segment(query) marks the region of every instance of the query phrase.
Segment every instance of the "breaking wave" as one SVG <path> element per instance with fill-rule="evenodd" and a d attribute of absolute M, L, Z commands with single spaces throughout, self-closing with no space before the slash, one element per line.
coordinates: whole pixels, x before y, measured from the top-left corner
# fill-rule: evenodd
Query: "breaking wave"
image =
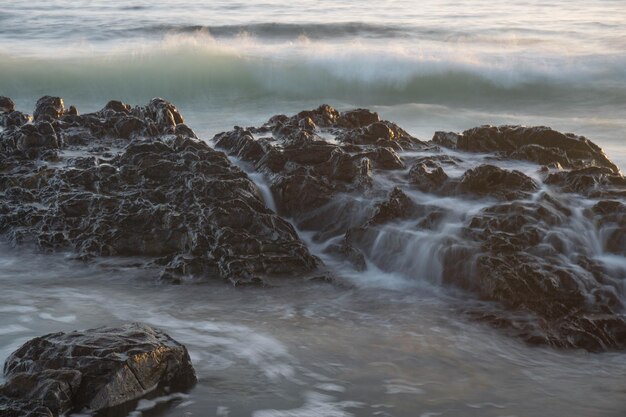
<path fill-rule="evenodd" d="M 114 46 L 104 53 L 90 49 L 89 45 L 70 45 L 51 56 L 40 51 L 18 57 L 0 48 L 0 93 L 16 98 L 25 97 L 31 100 L 43 94 L 54 94 L 79 101 L 87 97 L 117 97 L 134 102 L 158 95 L 180 102 L 192 99 L 222 99 L 227 96 L 248 99 L 282 98 L 286 99 L 337 100 L 365 104 L 432 103 L 493 106 L 523 104 L 547 101 L 567 105 L 573 103 L 619 105 L 626 101 L 626 66 L 621 58 L 598 55 L 590 57 L 546 57 L 542 60 L 520 54 L 503 58 L 485 53 L 421 49 L 399 46 L 391 47 L 378 43 L 348 42 L 338 43 L 320 42 L 304 37 L 292 42 L 268 43 L 246 35 L 220 41 L 207 33 L 167 35 L 163 41 Z"/>

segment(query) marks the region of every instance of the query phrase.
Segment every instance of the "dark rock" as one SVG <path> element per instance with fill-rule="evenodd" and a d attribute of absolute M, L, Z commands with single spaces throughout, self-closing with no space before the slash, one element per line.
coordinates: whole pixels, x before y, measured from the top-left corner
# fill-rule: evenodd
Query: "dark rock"
<path fill-rule="evenodd" d="M 296 121 L 298 125 L 302 120 L 310 119 L 313 124 L 317 126 L 324 127 L 330 127 L 334 126 L 337 120 L 340 116 L 339 112 L 329 105 L 324 104 L 313 110 L 307 111 L 303 111 L 297 114 L 294 119 L 290 120 L 290 122 Z"/>
<path fill-rule="evenodd" d="M 603 167 L 589 167 L 576 170 L 552 173 L 545 179 L 545 183 L 551 185 L 559 187 L 563 191 L 573 193 L 579 193 L 592 198 L 619 197 L 626 197 L 626 178 L 610 169 Z"/>
<path fill-rule="evenodd" d="M 400 188 L 395 187 L 390 194 L 387 200 L 379 204 L 368 223 L 371 224 L 380 224 L 395 220 L 409 218 L 416 213 L 415 212 L 416 205 Z"/>
<path fill-rule="evenodd" d="M 186 136 L 192 138 L 196 138 L 197 140 L 197 137 L 194 131 L 184 123 L 180 123 L 175 126 L 175 129 L 174 134 L 179 135 Z"/>
<path fill-rule="evenodd" d="M 600 230 L 603 238 L 604 249 L 610 253 L 626 256 L 626 206 L 623 202 L 612 200 L 603 200 L 594 205 L 587 214 L 595 220 Z"/>
<path fill-rule="evenodd" d="M 442 167 L 438 166 L 434 167 L 428 165 L 424 163 L 416 163 L 409 171 L 409 182 L 420 190 L 433 193 L 437 192 L 446 182 L 448 178 Z"/>
<path fill-rule="evenodd" d="M 343 244 L 339 244 L 331 245 L 326 251 L 326 253 L 335 255 L 340 257 L 344 259 L 349 262 L 353 266 L 356 271 L 362 272 L 367 270 L 367 264 L 366 259 L 363 253 L 359 250 L 355 248 L 344 240 Z"/>
<path fill-rule="evenodd" d="M 8 357 L 3 369 L 7 380 L 0 390 L 0 411 L 5 415 L 56 416 L 87 409 L 94 412 L 120 406 L 138 399 L 155 390 L 181 391 L 192 387 L 197 380 L 186 348 L 162 332 L 145 325 L 134 323 L 115 328 L 105 327 L 72 333 L 53 333 L 30 340 Z"/>
<path fill-rule="evenodd" d="M 31 120 L 30 116 L 19 111 L 13 111 L 13 112 L 2 114 L 0 114 L 0 125 L 6 128 L 13 127 L 19 127 L 27 123 Z"/>
<path fill-rule="evenodd" d="M 492 165 L 483 165 L 469 170 L 463 175 L 459 184 L 459 188 L 461 192 L 474 194 L 480 196 L 490 196 L 505 200 L 509 200 L 526 198 L 533 192 L 537 190 L 537 185 L 533 179 L 518 171 L 511 171 L 502 169 Z"/>
<path fill-rule="evenodd" d="M 417 141 L 393 123 L 375 120 L 372 115 L 359 111 L 342 121 L 343 115 L 326 106 L 291 117 L 277 115 L 260 128 L 238 129 L 216 136 L 216 145 L 251 163 L 255 169 L 267 176 L 280 213 L 291 216 L 302 229 L 315 231 L 314 240 L 323 242 L 336 239 L 326 250 L 328 254 L 348 261 L 359 272 L 370 263 L 384 271 L 411 275 L 426 274 L 467 291 L 479 299 L 498 304 L 474 316 L 510 330 L 530 342 L 562 347 L 579 347 L 594 351 L 626 348 L 622 275 L 594 258 L 588 236 L 578 229 L 594 228 L 594 221 L 603 240 L 599 244 L 606 253 L 622 254 L 626 241 L 625 217 L 622 204 L 605 202 L 585 211 L 570 209 L 570 197 L 539 192 L 539 183 L 521 172 L 486 164 L 467 170 L 461 178 L 449 177 L 444 170 L 450 167 L 458 171 L 461 160 L 427 144 Z M 434 142 L 438 145 L 473 152 L 496 152 L 495 157 L 528 160 L 545 165 L 546 181 L 558 190 L 602 197 L 618 198 L 623 178 L 595 144 L 582 137 L 562 134 L 543 127 L 531 128 L 505 126 L 499 128 L 483 127 L 456 134 L 435 134 Z M 435 193 L 450 198 L 450 203 L 468 196 L 493 197 L 497 202 L 485 201 L 486 208 L 462 216 L 424 200 L 419 204 L 394 184 L 403 182 L 427 193 Z M 405 158 L 412 163 L 408 173 L 393 173 L 406 167 Z M 434 263 L 431 269 L 423 269 L 416 262 Z M 422 236 L 429 242 L 420 246 L 417 236 Z M 418 151 L 428 151 L 424 156 L 414 156 Z M 425 253 L 409 253 L 416 248 Z M 254 138 L 270 133 L 272 137 Z M 412 153 L 399 153 L 408 148 Z"/>
<path fill-rule="evenodd" d="M 387 147 L 377 147 L 376 149 L 363 153 L 362 156 L 366 157 L 373 162 L 374 168 L 378 169 L 387 170 L 405 169 L 406 167 L 402 158 L 398 155 L 394 149 Z"/>
<path fill-rule="evenodd" d="M 372 169 L 387 171 L 405 169 L 405 163 L 395 150 L 406 148 L 414 149 L 425 145 L 391 122 L 381 121 L 376 113 L 361 109 L 340 113 L 328 105 L 323 105 L 316 109 L 301 112 L 291 117 L 282 115 L 274 116 L 260 128 L 237 129 L 217 135 L 214 139 L 217 147 L 224 149 L 231 155 L 253 163 L 256 170 L 265 173 L 271 180 L 270 187 L 280 213 L 293 218 L 299 226 L 319 230 L 337 230 L 331 219 L 320 215 L 331 209 L 328 205 L 338 195 L 348 193 L 366 194 L 372 186 Z M 259 135 L 271 133 L 271 137 L 254 138 Z M 326 140 L 327 136 L 334 136 L 336 140 Z M 342 208 L 333 206 L 333 210 L 342 210 Z"/>
<path fill-rule="evenodd" d="M 218 277 L 239 285 L 271 284 L 273 276 L 322 276 L 319 259 L 311 255 L 290 224 L 278 215 L 287 216 L 332 256 L 363 270 L 370 265 L 385 271 L 458 287 L 487 308 L 468 308 L 472 316 L 514 332 L 531 343 L 598 350 L 625 349 L 624 269 L 605 259 L 626 255 L 625 179 L 597 146 L 585 138 L 541 127 L 485 126 L 460 133 L 436 133 L 432 144 L 421 142 L 393 123 L 380 120 L 377 114 L 361 109 L 341 113 L 327 105 L 291 116 L 276 115 L 261 127 L 237 128 L 214 136 L 215 145 L 241 160 L 268 184 L 279 215 L 267 208 L 254 183 L 225 156 L 197 139 L 172 104 L 156 98 L 143 108 L 112 101 L 100 112 L 80 115 L 68 113 L 0 131 L 0 232 L 13 244 L 34 243 L 44 250 L 72 250 L 82 258 L 119 255 L 148 257 L 148 266 L 158 269 L 162 280 L 179 283 L 190 277 Z M 542 164 L 537 181 L 520 172 L 495 166 L 506 159 L 527 160 Z M 460 177 L 461 167 L 476 159 L 492 161 L 466 170 Z M 462 152 L 491 153 L 459 157 Z M 446 147 L 458 150 L 449 156 Z"/>
<path fill-rule="evenodd" d="M 266 207 L 254 183 L 223 154 L 212 149 L 182 123 L 182 118 L 174 106 L 161 99 L 153 99 L 147 108 L 136 107 L 129 115 L 129 106 L 119 102 L 111 102 L 101 111 L 80 116 L 64 116 L 53 124 L 43 121 L 0 132 L 0 151 L 5 169 L 0 174 L 0 190 L 5 208 L 0 214 L 0 233 L 7 235 L 12 243 L 34 243 L 44 250 L 73 250 L 83 260 L 96 256 L 148 256 L 147 266 L 159 268 L 162 276 L 182 280 L 188 277 L 226 279 L 237 285 L 250 282 L 263 284 L 275 276 L 305 276 L 321 266 L 321 262 L 309 252 L 291 225 Z M 297 205 L 308 200 L 297 198 L 299 191 L 285 183 L 285 191 L 293 201 L 283 203 Z M 89 150 L 92 156 L 70 157 L 65 152 L 80 153 Z M 44 157 L 55 165 L 37 168 Z M 160 258 L 159 265 L 151 264 L 150 258 Z M 25 200 L 33 204 L 25 210 Z"/>
<path fill-rule="evenodd" d="M 349 128 L 360 128 L 381 121 L 378 114 L 367 109 L 356 109 L 354 110 L 346 111 L 341 113 L 337 119 L 335 124 L 340 127 Z"/>
<path fill-rule="evenodd" d="M 146 108 L 147 112 L 155 122 L 157 126 L 168 133 L 170 129 L 174 128 L 178 124 L 184 123 L 184 120 L 176 108 L 172 104 L 161 98 L 153 98 Z"/>
<path fill-rule="evenodd" d="M 415 138 L 395 124 L 388 121 L 378 121 L 363 127 L 347 130 L 342 132 L 337 136 L 337 140 L 348 144 L 361 145 L 374 145 L 386 147 L 390 147 L 396 150 L 411 149 L 425 149 L 427 145 Z"/>
<path fill-rule="evenodd" d="M 121 113 L 130 114 L 131 110 L 131 106 L 120 101 L 114 100 L 110 100 L 105 106 L 103 110 L 112 110 L 112 111 Z"/>
<path fill-rule="evenodd" d="M 478 295 L 481 299 L 496 301 L 509 310 L 529 314 L 535 317 L 533 325 L 524 325 L 524 331 L 519 335 L 530 341 L 545 343 L 559 347 L 580 347 L 593 351 L 626 348 L 626 317 L 623 313 L 624 306 L 619 296 L 621 284 L 605 266 L 584 256 L 588 243 L 585 236 L 571 229 L 573 212 L 545 194 L 537 201 L 503 203 L 487 208 L 471 219 L 464 235 L 468 243 L 464 251 L 449 251 L 442 262 L 445 267 L 443 275 L 444 282 L 458 286 Z M 519 323 L 514 320 L 507 327 L 516 328 Z"/>
<path fill-rule="evenodd" d="M 38 157 L 42 157 L 44 149 L 59 149 L 59 141 L 56 132 L 51 124 L 47 122 L 37 122 L 34 124 L 27 124 L 11 129 L 6 130 L 0 133 L 0 151 L 8 154 L 19 153 L 25 158 L 32 159 Z"/>
<path fill-rule="evenodd" d="M 433 138 L 433 142 L 439 145 L 459 150 L 473 152 L 498 152 L 507 158 L 529 160 L 541 164 L 557 163 L 566 168 L 582 168 L 590 166 L 605 167 L 618 174 L 619 169 L 607 158 L 602 149 L 586 138 L 570 134 L 564 134 L 545 127 L 501 126 L 482 126 L 467 130 L 460 134 L 449 132 L 436 132 Z"/>
<path fill-rule="evenodd" d="M 144 127 L 143 121 L 136 117 L 130 116 L 121 119 L 115 123 L 115 130 L 117 134 L 120 138 L 128 139 L 132 135 L 141 133 Z"/>
<path fill-rule="evenodd" d="M 42 120 L 51 121 L 60 117 L 65 113 L 65 109 L 63 99 L 59 97 L 44 96 L 37 101 L 35 110 L 33 114 L 34 121 Z"/>
<path fill-rule="evenodd" d="M 0 114 L 7 114 L 13 112 L 15 109 L 15 105 L 13 101 L 13 100 L 8 97 L 2 96 L 0 96 Z"/>

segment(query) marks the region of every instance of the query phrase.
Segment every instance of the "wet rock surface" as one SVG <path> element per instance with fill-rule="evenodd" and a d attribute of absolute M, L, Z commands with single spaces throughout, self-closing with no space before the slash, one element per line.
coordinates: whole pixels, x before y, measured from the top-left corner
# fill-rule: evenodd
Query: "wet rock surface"
<path fill-rule="evenodd" d="M 237 128 L 214 137 L 216 146 L 251 164 L 251 169 L 263 173 L 275 199 L 279 213 L 293 219 L 301 229 L 313 232 L 313 240 L 325 246 L 325 256 L 344 262 L 356 271 L 366 271 L 369 264 L 385 272 L 461 289 L 488 304 L 464 309 L 470 316 L 506 330 L 534 344 L 583 348 L 591 351 L 626 349 L 625 287 L 626 277 L 625 259 L 610 261 L 604 255 L 624 254 L 626 230 L 624 196 L 626 188 L 622 174 L 597 145 L 583 137 L 561 133 L 545 127 L 483 126 L 460 133 L 437 132 L 430 143 L 418 140 L 394 124 L 363 110 L 341 113 L 326 105 L 291 117 L 276 115 L 260 128 Z"/>
<path fill-rule="evenodd" d="M 162 278 L 179 283 L 185 277 L 218 277 L 236 284 L 264 284 L 274 276 L 319 277 L 322 264 L 297 235 L 293 224 L 312 238 L 317 253 L 331 264 L 365 273 L 370 269 L 461 291 L 461 298 L 479 300 L 481 308 L 462 307 L 470 315 L 535 343 L 597 351 L 626 348 L 626 260 L 626 179 L 599 147 L 584 137 L 561 133 L 545 127 L 484 126 L 457 133 L 436 133 L 431 141 L 422 141 L 365 108 L 341 112 L 327 105 L 291 116 L 276 115 L 261 127 L 236 128 L 213 137 L 215 147 L 228 153 L 267 190 L 276 213 L 267 207 L 256 184 L 224 154 L 197 139 L 174 106 L 161 98 L 136 108 L 115 100 L 96 113 L 79 115 L 76 109 L 67 110 L 59 98 L 45 97 L 38 101 L 33 123 L 7 125 L 0 135 L 0 232 L 14 244 L 33 243 L 45 250 L 70 250 L 87 260 L 95 256 L 136 256 L 159 270 Z M 16 112 L 8 101 L 3 104 L 4 115 Z"/>
<path fill-rule="evenodd" d="M 10 126 L 0 133 L 0 232 L 13 244 L 33 244 L 44 250 L 70 250 L 83 260 L 97 256 L 133 256 L 145 258 L 145 265 L 157 268 L 161 278 L 177 282 L 188 277 L 225 279 L 237 284 L 262 284 L 270 277 L 282 275 L 302 276 L 317 270 L 320 264 L 298 237 L 293 227 L 266 207 L 255 184 L 222 153 L 214 150 L 196 137 L 173 105 L 162 99 L 154 99 L 144 107 L 134 107 L 112 100 L 99 112 L 82 115 L 65 109 L 63 100 L 57 97 L 44 97 L 38 101 L 33 123 Z"/>
<path fill-rule="evenodd" d="M 189 389 L 196 383 L 196 377 L 186 348 L 162 332 L 143 324 L 134 323 L 116 327 L 107 327 L 67 333 L 53 333 L 30 340 L 8 357 L 4 365 L 5 384 L 0 387 L 0 415 L 8 417 L 29 416 L 58 416 L 73 412 L 111 410 L 113 406 L 120 409 L 131 402 L 153 392 L 171 392 Z"/>
<path fill-rule="evenodd" d="M 562 133 L 545 126 L 534 127 L 514 126 L 482 126 L 467 130 L 460 134 L 452 132 L 436 132 L 433 138 L 433 142 L 445 147 L 468 152 L 496 152 L 507 158 L 531 161 L 541 165 L 557 164 L 565 168 L 582 168 L 590 166 L 606 167 L 615 173 L 619 172 L 617 166 L 608 159 L 601 148 L 586 138 L 569 133 Z"/>
<path fill-rule="evenodd" d="M 469 170 L 462 176 L 459 185 L 460 190 L 467 193 L 482 196 L 492 196 L 501 199 L 507 200 L 522 199 L 537 191 L 537 184 L 530 178 L 521 172 L 515 170 L 511 171 L 507 170 L 491 165 L 481 165 L 477 167 Z"/>
<path fill-rule="evenodd" d="M 352 223 L 352 219 L 341 219 L 341 214 L 328 212 L 329 206 L 338 195 L 353 192 L 365 195 L 373 195 L 379 192 L 373 185 L 373 173 L 379 171 L 401 171 L 406 169 L 406 164 L 397 151 L 428 149 L 428 145 L 413 137 L 393 123 L 380 120 L 377 114 L 361 109 L 341 113 L 326 104 L 314 110 L 301 112 L 291 118 L 283 115 L 273 116 L 263 127 L 246 129 L 240 128 L 216 135 L 214 139 L 216 147 L 253 164 L 254 169 L 267 175 L 270 181 L 269 186 L 275 199 L 279 214 L 292 218 L 301 228 L 323 230 L 330 233 L 337 229 L 345 228 L 346 223 Z M 324 139 L 332 136 L 332 140 Z"/>

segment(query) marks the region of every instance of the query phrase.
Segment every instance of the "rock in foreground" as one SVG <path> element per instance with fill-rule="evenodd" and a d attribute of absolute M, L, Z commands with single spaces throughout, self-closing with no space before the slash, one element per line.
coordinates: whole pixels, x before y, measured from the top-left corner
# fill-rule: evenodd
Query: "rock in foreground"
<path fill-rule="evenodd" d="M 93 411 L 105 410 L 138 399 L 155 390 L 181 391 L 192 387 L 197 380 L 186 348 L 162 332 L 145 325 L 134 323 L 118 327 L 104 327 L 90 330 L 65 333 L 54 333 L 32 339 L 16 351 L 6 360 L 4 371 L 7 381 L 0 389 L 0 413 L 3 417 L 34 416 L 55 416 L 87 409 Z"/>

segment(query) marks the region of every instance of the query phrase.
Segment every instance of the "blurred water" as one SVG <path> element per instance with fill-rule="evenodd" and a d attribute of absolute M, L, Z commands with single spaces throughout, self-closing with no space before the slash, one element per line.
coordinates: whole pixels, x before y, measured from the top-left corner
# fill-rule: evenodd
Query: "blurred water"
<path fill-rule="evenodd" d="M 622 354 L 592 354 L 530 347 L 493 329 L 461 319 L 454 309 L 454 300 L 424 286 L 420 291 L 348 290 L 326 285 L 297 285 L 269 290 L 237 289 L 219 284 L 168 286 L 155 283 L 148 272 L 125 267 L 123 261 L 110 260 L 91 266 L 65 259 L 60 255 L 38 255 L 23 249 L 0 248 L 0 357 L 5 357 L 27 339 L 52 331 L 66 331 L 128 321 L 141 321 L 155 325 L 187 345 L 199 377 L 199 383 L 187 396 L 175 397 L 169 407 L 149 411 L 157 403 L 141 402 L 143 415 L 254 416 L 459 416 L 622 416 L 626 409 L 626 363 Z"/>

